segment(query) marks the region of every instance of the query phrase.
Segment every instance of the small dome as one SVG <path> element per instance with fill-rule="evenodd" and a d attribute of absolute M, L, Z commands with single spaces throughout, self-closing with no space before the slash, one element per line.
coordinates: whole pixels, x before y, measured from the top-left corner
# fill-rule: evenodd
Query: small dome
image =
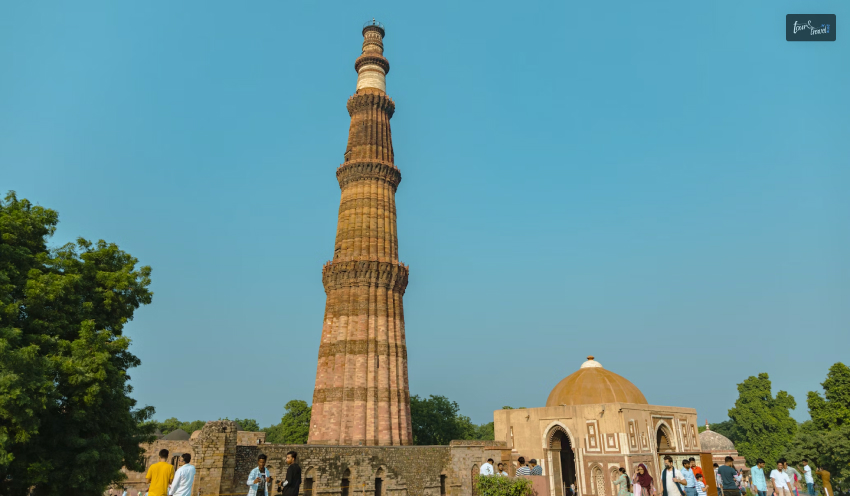
<path fill-rule="evenodd" d="M 647 400 L 638 388 L 629 381 L 621 376 L 603 368 L 599 362 L 595 361 L 593 356 L 587 356 L 588 360 L 581 365 L 580 369 L 559 382 L 551 392 L 545 406 L 574 405 L 613 403 L 648 404 Z"/>
<path fill-rule="evenodd" d="M 712 451 L 735 451 L 734 443 L 726 437 L 714 431 L 708 430 L 699 433 L 700 444 L 702 449 Z"/>
<path fill-rule="evenodd" d="M 177 429 L 172 431 L 166 435 L 161 439 L 165 440 L 187 440 L 191 438 L 188 433 L 181 429 Z"/>

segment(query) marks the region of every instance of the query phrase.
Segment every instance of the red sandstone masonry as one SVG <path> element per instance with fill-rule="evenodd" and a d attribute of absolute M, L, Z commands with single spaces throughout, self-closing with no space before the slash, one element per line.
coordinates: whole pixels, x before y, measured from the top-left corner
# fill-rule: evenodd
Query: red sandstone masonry
<path fill-rule="evenodd" d="M 341 195 L 333 260 L 323 267 L 323 282 L 327 296 L 314 392 L 309 444 L 334 445 L 371 445 L 392 446 L 412 444 L 406 350 L 402 301 L 408 278 L 408 268 L 399 262 L 395 194 L 402 176 L 394 164 L 390 120 L 395 111 L 395 103 L 384 93 L 380 71 L 388 72 L 389 64 L 383 56 L 383 28 L 368 25 L 364 30 L 363 53 L 355 63 L 359 74 L 357 93 L 349 99 L 347 106 L 351 120 L 344 162 L 337 171 Z"/>

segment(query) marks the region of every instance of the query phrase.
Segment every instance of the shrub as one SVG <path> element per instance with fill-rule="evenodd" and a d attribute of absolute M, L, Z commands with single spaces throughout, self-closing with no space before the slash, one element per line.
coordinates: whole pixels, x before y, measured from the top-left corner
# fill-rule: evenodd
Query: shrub
<path fill-rule="evenodd" d="M 520 477 L 490 476 L 485 476 L 477 475 L 474 481 L 477 486 L 477 494 L 481 496 L 533 496 L 532 480 Z"/>

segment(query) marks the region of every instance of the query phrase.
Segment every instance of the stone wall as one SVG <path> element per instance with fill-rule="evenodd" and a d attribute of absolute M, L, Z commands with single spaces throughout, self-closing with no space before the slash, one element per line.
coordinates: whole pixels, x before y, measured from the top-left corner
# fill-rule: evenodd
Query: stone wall
<path fill-rule="evenodd" d="M 477 473 L 482 462 L 489 458 L 500 461 L 503 446 L 494 446 L 492 441 L 467 445 L 462 442 L 455 442 L 450 446 L 394 446 L 378 447 L 370 446 L 266 445 L 237 447 L 235 476 L 228 488 L 228 494 L 247 494 L 247 476 L 256 465 L 260 452 L 268 456 L 267 465 L 275 480 L 281 480 L 286 474 L 285 458 L 288 451 L 295 451 L 298 455 L 298 462 L 302 469 L 302 484 L 300 493 L 304 496 L 345 495 L 343 480 L 348 480 L 348 496 L 459 496 L 472 494 L 472 473 Z M 376 479 L 380 479 L 381 494 L 376 494 Z M 312 492 L 306 482 L 307 478 L 312 478 Z"/>
<path fill-rule="evenodd" d="M 177 454 L 190 453 L 197 473 L 191 494 L 204 496 L 243 495 L 248 493 L 247 477 L 261 453 L 267 455 L 267 466 L 276 480 L 281 480 L 285 474 L 285 459 L 287 451 L 296 451 L 302 472 L 301 496 L 473 496 L 473 475 L 478 474 L 481 464 L 489 457 L 497 462 L 510 459 L 511 450 L 502 441 L 454 441 L 448 446 L 338 446 L 316 445 L 240 444 L 246 438 L 233 421 L 210 421 L 188 441 L 158 441 L 146 447 L 147 467 L 158 461 L 157 453 L 161 448 L 169 449 L 171 460 Z M 132 496 L 147 487 L 143 473 L 127 472 L 128 480 L 124 485 Z"/>

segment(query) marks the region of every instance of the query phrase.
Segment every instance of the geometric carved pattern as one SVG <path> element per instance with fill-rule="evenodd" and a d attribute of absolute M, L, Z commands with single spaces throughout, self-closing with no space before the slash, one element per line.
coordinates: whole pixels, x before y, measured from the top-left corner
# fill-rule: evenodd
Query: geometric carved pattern
<path fill-rule="evenodd" d="M 630 448 L 634 449 L 638 449 L 635 421 L 630 419 L 628 426 L 629 432 L 628 431 L 630 446 Z"/>
<path fill-rule="evenodd" d="M 357 94 L 350 96 L 347 105 L 348 114 L 353 117 L 355 113 L 365 110 L 370 109 L 380 110 L 385 112 L 388 118 L 392 117 L 395 109 L 395 105 L 392 99 L 385 94 Z"/>
<path fill-rule="evenodd" d="M 394 192 L 401 180 L 401 173 L 393 164 L 375 160 L 368 161 L 355 161 L 349 162 L 337 168 L 336 175 L 341 188 L 355 181 L 372 179 L 384 181 L 392 186 Z M 363 200 L 374 201 L 371 199 L 365 199 Z"/>
<path fill-rule="evenodd" d="M 597 439 L 597 425 L 595 421 L 587 421 L 586 425 L 588 437 L 587 436 L 588 450 L 598 451 L 600 448 Z"/>
<path fill-rule="evenodd" d="M 390 389 L 371 387 L 334 387 L 330 388 L 318 388 L 314 390 L 313 403 L 321 403 L 337 401 L 360 401 L 375 400 L 379 402 L 396 401 L 402 400 L 406 403 L 409 402 L 409 392 Z"/>
<path fill-rule="evenodd" d="M 404 359 L 407 359 L 407 353 L 405 344 L 395 344 L 391 346 L 388 342 L 372 339 L 370 340 L 343 340 L 332 343 L 321 343 L 319 351 L 319 358 L 330 357 L 336 355 L 361 355 L 372 354 L 378 356 L 392 356 L 391 350 L 395 352 Z"/>
<path fill-rule="evenodd" d="M 344 261 L 327 263 L 323 268 L 323 281 L 326 293 L 336 289 L 359 286 L 374 287 L 401 292 L 402 295 L 407 287 L 409 270 L 406 265 L 374 261 Z"/>

